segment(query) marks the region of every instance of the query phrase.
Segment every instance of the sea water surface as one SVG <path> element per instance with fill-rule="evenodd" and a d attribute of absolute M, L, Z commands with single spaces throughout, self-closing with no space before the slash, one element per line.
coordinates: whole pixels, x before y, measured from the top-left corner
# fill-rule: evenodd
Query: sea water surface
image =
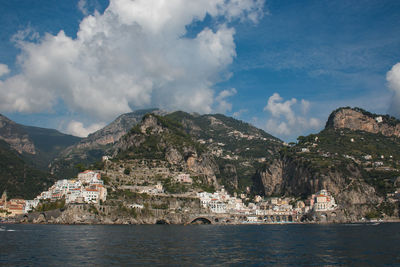
<path fill-rule="evenodd" d="M 383 223 L 378 225 L 357 224 L 339 225 L 193 225 L 186 226 L 176 225 L 40 225 L 7 224 L 0 225 L 0 266 L 111 266 L 142 265 L 161 266 L 169 265 L 190 266 L 227 266 L 263 266 L 267 265 L 292 266 L 400 266 L 400 223 Z"/>

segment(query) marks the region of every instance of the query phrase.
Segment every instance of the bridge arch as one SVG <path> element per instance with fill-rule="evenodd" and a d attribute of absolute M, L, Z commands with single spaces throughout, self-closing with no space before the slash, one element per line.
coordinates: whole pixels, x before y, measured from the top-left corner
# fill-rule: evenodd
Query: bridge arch
<path fill-rule="evenodd" d="M 210 220 L 207 218 L 201 217 L 199 217 L 194 219 L 189 223 L 192 224 L 210 224 L 212 223 L 211 220 Z"/>

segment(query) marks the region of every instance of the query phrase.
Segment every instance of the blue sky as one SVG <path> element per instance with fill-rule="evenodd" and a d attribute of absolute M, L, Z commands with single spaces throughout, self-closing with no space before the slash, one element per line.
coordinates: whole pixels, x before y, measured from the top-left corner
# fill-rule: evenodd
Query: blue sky
<path fill-rule="evenodd" d="M 131 4 L 130 0 L 115 0 L 112 7 L 108 8 L 109 2 L 97 0 L 61 1 L 14 0 L 1 2 L 0 22 L 3 26 L 0 35 L 0 63 L 7 66 L 0 79 L 0 112 L 20 123 L 52 128 L 78 135 L 84 135 L 101 127 L 121 113 L 136 109 L 157 106 L 170 110 L 180 109 L 205 113 L 221 112 L 251 123 L 286 141 L 295 140 L 297 136 L 320 131 L 330 112 L 341 106 L 358 106 L 377 113 L 388 113 L 398 116 L 400 70 L 394 67 L 400 60 L 400 1 L 287 1 L 231 0 L 214 7 L 213 1 L 200 1 L 195 6 L 185 7 L 185 1 L 174 1 L 170 7 L 159 6 L 156 0 Z M 94 14 L 94 9 L 99 12 L 89 20 L 86 16 Z"/>

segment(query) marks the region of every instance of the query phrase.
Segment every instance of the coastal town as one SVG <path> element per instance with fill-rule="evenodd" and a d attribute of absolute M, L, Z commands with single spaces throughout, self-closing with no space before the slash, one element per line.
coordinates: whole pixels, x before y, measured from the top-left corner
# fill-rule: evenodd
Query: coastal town
<path fill-rule="evenodd" d="M 13 217 L 19 215 L 25 214 L 35 209 L 41 202 L 46 201 L 53 202 L 59 200 L 65 200 L 65 204 L 76 203 L 89 203 L 97 204 L 106 201 L 107 194 L 107 190 L 104 186 L 104 182 L 101 178 L 99 173 L 89 170 L 88 171 L 82 172 L 78 174 L 77 179 L 67 179 L 59 180 L 47 190 L 38 195 L 35 199 L 31 200 L 17 199 L 11 199 L 7 202 L 7 193 L 3 192 L 0 202 L 0 217 Z"/>
<path fill-rule="evenodd" d="M 296 199 L 289 197 L 263 197 L 256 195 L 251 198 L 246 194 L 239 194 L 230 195 L 223 186 L 215 192 L 208 192 L 202 191 L 185 193 L 181 196 L 189 197 L 197 199 L 200 206 L 205 211 L 205 215 L 216 216 L 223 218 L 240 218 L 239 223 L 285 223 L 300 222 L 302 217 L 307 214 L 314 212 L 334 212 L 338 207 L 333 196 L 326 190 L 321 190 L 312 195 L 308 199 L 302 200 Z M 76 178 L 59 180 L 47 190 L 42 192 L 34 200 L 14 199 L 7 200 L 7 194 L 5 191 L 0 200 L 0 217 L 5 218 L 11 218 L 19 216 L 35 211 L 38 206 L 44 202 L 54 202 L 62 200 L 66 205 L 89 204 L 98 206 L 106 203 L 107 197 L 107 189 L 101 177 L 101 173 L 96 171 L 88 170 L 78 174 Z M 124 189 L 140 194 L 155 196 L 166 196 L 163 186 L 160 182 L 154 185 L 129 187 L 125 185 Z M 174 178 L 174 182 L 188 185 L 192 184 L 193 181 L 189 174 L 181 173 Z M 144 205 L 137 203 L 128 203 L 127 206 L 131 209 L 140 210 L 144 208 Z M 176 193 L 173 197 L 180 197 Z M 224 222 L 229 222 L 229 220 L 224 220 Z"/>

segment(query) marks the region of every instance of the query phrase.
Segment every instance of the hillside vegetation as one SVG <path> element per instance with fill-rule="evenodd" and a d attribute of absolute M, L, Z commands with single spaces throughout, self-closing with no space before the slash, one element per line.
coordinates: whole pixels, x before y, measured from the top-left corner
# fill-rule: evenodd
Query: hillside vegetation
<path fill-rule="evenodd" d="M 16 197 L 28 199 L 33 199 L 37 194 L 46 189 L 55 181 L 55 178 L 50 176 L 48 173 L 41 171 L 29 166 L 18 153 L 12 150 L 8 144 L 3 141 L 0 141 L 0 192 L 6 190 L 9 197 Z"/>

